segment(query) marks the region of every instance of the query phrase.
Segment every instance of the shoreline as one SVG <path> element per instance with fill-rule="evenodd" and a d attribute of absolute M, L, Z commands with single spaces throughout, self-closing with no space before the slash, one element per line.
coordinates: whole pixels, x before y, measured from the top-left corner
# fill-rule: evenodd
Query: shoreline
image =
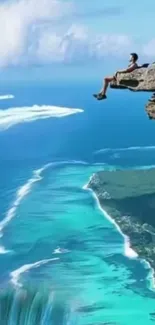
<path fill-rule="evenodd" d="M 83 187 L 84 190 L 91 192 L 91 193 L 93 197 L 96 201 L 97 202 L 97 206 L 102 213 L 105 218 L 112 224 L 113 224 L 120 234 L 124 239 L 124 253 L 123 255 L 132 260 L 139 259 L 139 261 L 143 264 L 145 269 L 148 269 L 149 273 L 148 271 L 147 281 L 148 279 L 150 283 L 149 289 L 153 291 L 155 290 L 155 270 L 153 269 L 148 261 L 144 259 L 141 259 L 137 253 L 131 247 L 130 242 L 130 238 L 122 232 L 121 228 L 119 226 L 111 216 L 105 211 L 101 205 L 101 204 L 97 195 L 92 189 L 88 187 L 89 183 L 94 175 L 94 173 L 90 178 L 88 183 L 86 183 Z"/>

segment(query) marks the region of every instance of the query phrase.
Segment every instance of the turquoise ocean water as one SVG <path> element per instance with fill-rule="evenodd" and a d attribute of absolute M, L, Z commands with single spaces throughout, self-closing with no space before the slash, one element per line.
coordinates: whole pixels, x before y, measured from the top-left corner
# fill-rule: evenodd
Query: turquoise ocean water
<path fill-rule="evenodd" d="M 0 299 L 0 319 L 2 325 L 32 325 L 36 324 L 36 316 L 43 304 L 42 315 L 38 323 L 44 325 L 53 324 L 57 325 L 62 324 L 110 324 L 129 325 L 134 322 L 138 325 L 152 325 L 155 321 L 155 294 L 150 286 L 149 269 L 138 259 L 130 259 L 124 256 L 124 239 L 105 217 L 103 212 L 99 208 L 91 192 L 84 189 L 92 174 L 100 170 L 114 170 L 118 168 L 147 168 L 154 165 L 155 159 L 154 124 L 147 119 L 143 107 L 147 98 L 147 94 L 136 95 L 132 93 L 110 92 L 109 101 L 99 104 L 91 98 L 90 93 L 96 85 L 89 86 L 75 85 L 62 86 L 60 100 L 57 95 L 60 87 L 40 86 L 5 86 L 0 95 L 13 94 L 15 98 L 1 99 L 0 104 L 0 145 L 1 149 L 0 170 L 0 201 L 1 205 L 0 216 L 0 274 L 1 292 L 13 292 L 13 298 Z M 35 297 L 30 304 L 19 306 L 18 294 L 25 294 L 25 290 L 31 291 L 33 287 L 35 291 Z M 8 311 L 4 313 L 4 300 Z M 57 301 L 59 306 L 54 307 Z"/>

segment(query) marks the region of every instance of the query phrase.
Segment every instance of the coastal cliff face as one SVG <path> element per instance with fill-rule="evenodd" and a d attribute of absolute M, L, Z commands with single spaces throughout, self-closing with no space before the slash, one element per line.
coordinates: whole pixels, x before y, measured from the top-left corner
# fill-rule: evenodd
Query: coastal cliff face
<path fill-rule="evenodd" d="M 154 183 L 155 175 L 155 169 L 151 169 L 149 170 L 133 170 L 108 172 L 105 171 L 96 173 L 91 179 L 88 185 L 88 188 L 92 189 L 97 196 L 102 207 L 115 221 L 120 228 L 122 232 L 130 238 L 131 248 L 133 248 L 139 256 L 149 262 L 155 271 L 155 181 Z"/>
<path fill-rule="evenodd" d="M 155 64 L 151 64 L 146 68 L 139 68 L 134 71 L 131 73 L 121 73 L 117 75 L 117 79 L 116 81 L 111 83 L 111 88 L 120 89 L 128 89 L 132 91 L 140 91 L 155 92 Z M 155 119 L 155 100 L 154 96 L 153 96 L 146 106 L 146 111 L 150 119 Z"/>

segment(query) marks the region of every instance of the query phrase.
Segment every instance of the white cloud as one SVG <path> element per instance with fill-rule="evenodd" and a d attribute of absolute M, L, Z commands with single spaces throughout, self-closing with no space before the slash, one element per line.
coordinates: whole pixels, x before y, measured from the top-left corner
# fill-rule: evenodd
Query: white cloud
<path fill-rule="evenodd" d="M 103 55 L 107 55 L 111 54 L 115 56 L 119 55 L 123 55 L 130 52 L 131 48 L 132 48 L 133 44 L 132 40 L 127 36 L 122 34 L 123 35 L 114 34 L 112 35 L 100 35 L 95 42 L 95 48 L 97 57 L 103 57 Z"/>
<path fill-rule="evenodd" d="M 152 40 L 148 42 L 148 43 L 143 46 L 143 51 L 142 51 L 144 55 L 148 56 L 149 57 L 155 57 L 155 39 L 152 39 Z"/>
<path fill-rule="evenodd" d="M 6 1 L 0 4 L 0 65 L 3 66 L 10 64 L 14 64 L 18 62 L 20 58 L 28 49 L 29 45 L 28 41 L 31 36 L 32 29 L 35 24 L 48 20 L 53 21 L 57 18 L 59 18 L 64 15 L 71 11 L 72 7 L 71 5 L 61 1 L 57 0 L 21 0 L 19 1 Z"/>
<path fill-rule="evenodd" d="M 38 60 L 44 62 L 44 63 L 53 61 L 57 62 L 61 62 L 65 61 L 69 62 L 73 60 L 75 61 L 86 60 L 92 58 L 100 59 L 107 55 L 123 55 L 131 51 L 132 45 L 132 41 L 127 36 L 123 35 L 97 35 L 93 34 L 84 26 L 79 26 L 74 24 L 65 32 L 61 33 L 57 33 L 52 30 L 52 28 L 48 30 L 43 30 L 40 36 L 38 46 L 36 50 L 36 55 Z"/>
<path fill-rule="evenodd" d="M 97 36 L 93 30 L 89 30 L 86 26 L 82 26 L 74 23 L 70 27 L 66 26 L 68 19 L 66 19 L 66 23 L 63 24 L 64 18 L 70 17 L 70 21 L 75 20 L 75 16 L 71 14 L 75 14 L 75 8 L 72 2 L 66 2 L 63 0 L 16 0 L 12 1 L 6 1 L 0 4 L 0 66 L 4 67 L 10 65 L 41 63 L 81 61 L 91 58 L 101 59 L 105 55 L 124 55 L 130 51 L 132 42 L 127 35 L 106 35 L 102 34 Z M 55 23 L 58 19 L 59 24 Z M 61 16 L 63 18 L 60 24 Z"/>
<path fill-rule="evenodd" d="M 88 58 L 89 46 L 89 41 L 87 33 L 85 28 L 81 26 L 72 25 L 66 32 L 58 33 L 52 31 L 52 28 L 47 31 L 47 30 L 42 31 L 40 35 L 38 46 L 36 50 L 36 55 L 39 61 L 44 62 L 59 62 L 77 60 L 83 59 L 85 54 Z"/>

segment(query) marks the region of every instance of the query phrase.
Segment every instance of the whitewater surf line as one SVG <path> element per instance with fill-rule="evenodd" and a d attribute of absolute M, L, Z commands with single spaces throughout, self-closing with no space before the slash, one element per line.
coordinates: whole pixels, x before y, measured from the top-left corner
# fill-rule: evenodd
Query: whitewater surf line
<path fill-rule="evenodd" d="M 28 264 L 26 264 L 15 270 L 10 273 L 11 281 L 15 286 L 21 287 L 22 285 L 19 281 L 20 275 L 26 272 L 27 272 L 32 269 L 37 268 L 43 265 L 50 263 L 50 262 L 59 260 L 59 258 L 55 257 L 57 258 L 45 259 L 34 263 Z"/>
<path fill-rule="evenodd" d="M 56 118 L 62 118 L 71 115 L 79 113 L 82 113 L 83 111 L 82 109 L 74 108 L 70 108 L 55 106 L 50 106 L 44 105 L 40 106 L 38 105 L 34 105 L 29 107 L 25 106 L 21 107 L 13 107 L 6 109 L 0 109 L 0 130 L 6 130 L 11 127 L 17 125 L 17 124 L 26 123 L 43 119 Z"/>
<path fill-rule="evenodd" d="M 124 234 L 119 226 L 111 216 L 105 211 L 101 205 L 99 200 L 96 194 L 92 189 L 88 187 L 89 182 L 83 186 L 83 189 L 91 192 L 93 196 L 97 203 L 97 206 L 107 220 L 115 226 L 115 227 L 124 239 L 124 256 L 125 256 L 130 259 L 137 259 L 138 257 L 140 262 L 144 264 L 144 268 L 145 266 L 150 271 L 147 278 L 150 282 L 150 288 L 151 290 L 155 290 L 155 272 L 153 268 L 152 268 L 150 264 L 147 260 L 139 258 L 139 256 L 138 255 L 131 247 L 130 240 L 128 236 Z M 91 182 L 91 178 L 94 176 L 93 174 L 90 178 L 90 180 Z"/>
<path fill-rule="evenodd" d="M 88 188 L 88 184 L 87 184 L 85 185 L 84 185 L 83 189 L 90 191 L 95 199 L 97 203 L 97 205 L 100 211 L 102 212 L 106 219 L 110 221 L 115 227 L 122 236 L 124 239 L 125 244 L 124 247 L 124 255 L 130 258 L 137 258 L 138 256 L 138 255 L 130 246 L 130 242 L 128 236 L 127 236 L 122 232 L 120 228 L 114 220 L 102 207 L 96 194 L 92 189 Z"/>
<path fill-rule="evenodd" d="M 30 193 L 32 188 L 35 183 L 41 181 L 42 179 L 42 175 L 41 177 L 42 172 L 51 167 L 55 167 L 60 166 L 71 164 L 71 165 L 78 164 L 83 165 L 87 165 L 87 163 L 88 162 L 72 160 L 74 161 L 53 162 L 46 164 L 42 167 L 38 169 L 33 171 L 33 174 L 31 178 L 27 180 L 28 181 L 17 190 L 15 198 L 11 206 L 7 212 L 5 217 L 0 223 L 0 237 L 3 237 L 3 232 L 4 228 L 8 225 L 15 216 L 16 214 L 16 212 L 23 199 Z M 4 254 L 9 252 L 9 250 L 6 250 L 4 246 L 3 248 L 2 245 L 0 249 L 0 254 Z"/>
<path fill-rule="evenodd" d="M 14 95 L 10 94 L 6 94 L 8 95 L 0 95 L 0 100 L 4 100 L 13 99 L 14 97 Z"/>
<path fill-rule="evenodd" d="M 155 146 L 130 146 L 132 147 L 116 148 L 105 148 L 98 150 L 94 152 L 94 155 L 97 155 L 106 153 L 110 152 L 111 153 L 121 152 L 130 151 L 148 151 L 155 150 Z"/>

